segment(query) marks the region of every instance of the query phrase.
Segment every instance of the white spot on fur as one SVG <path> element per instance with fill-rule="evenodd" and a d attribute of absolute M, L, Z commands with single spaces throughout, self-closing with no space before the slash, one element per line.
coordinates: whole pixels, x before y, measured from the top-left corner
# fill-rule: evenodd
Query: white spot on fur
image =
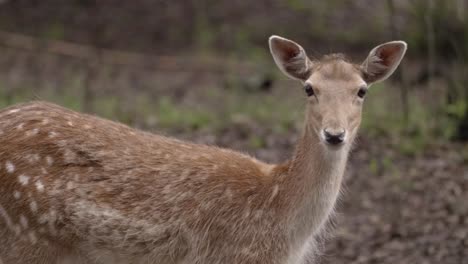
<path fill-rule="evenodd" d="M 242 255 L 251 256 L 252 254 L 251 249 L 249 247 L 245 247 L 243 248 L 242 248 L 240 252 L 241 252 Z"/>
<path fill-rule="evenodd" d="M 38 223 L 40 224 L 44 224 L 48 222 L 49 220 L 49 216 L 48 214 L 45 214 L 41 215 L 38 219 Z"/>
<path fill-rule="evenodd" d="M 85 126 L 84 124 L 84 129 L 90 129 L 93 127 L 87 124 Z"/>
<path fill-rule="evenodd" d="M 22 130 L 24 127 L 24 123 L 20 123 L 16 128 L 19 130 Z"/>
<path fill-rule="evenodd" d="M 233 196 L 232 192 L 228 187 L 225 191 L 225 196 L 229 199 L 227 200 L 231 201 Z"/>
<path fill-rule="evenodd" d="M 200 208 L 204 211 L 210 211 L 212 207 L 212 202 L 210 201 L 206 201 L 200 205 Z"/>
<path fill-rule="evenodd" d="M 183 181 L 187 179 L 190 173 L 190 170 L 186 170 L 182 172 L 180 177 L 180 181 Z"/>
<path fill-rule="evenodd" d="M 4 220 L 4 221 L 9 229 L 13 231 L 14 231 L 15 227 L 9 215 L 6 211 L 3 206 L 0 205 L 0 215 Z"/>
<path fill-rule="evenodd" d="M 37 202 L 33 200 L 32 202 L 31 200 L 30 207 L 30 208 L 33 213 L 37 213 L 38 209 L 38 207 Z"/>
<path fill-rule="evenodd" d="M 28 222 L 27 218 L 23 215 L 20 215 L 20 223 L 23 228 L 23 229 L 27 229 L 28 227 Z"/>
<path fill-rule="evenodd" d="M 47 174 L 47 170 L 43 167 L 41 167 L 41 173 L 45 175 Z"/>
<path fill-rule="evenodd" d="M 14 225 L 14 228 L 13 229 L 16 235 L 19 236 L 21 233 L 21 226 L 19 225 Z"/>
<path fill-rule="evenodd" d="M 65 140 L 59 140 L 57 143 L 58 146 L 62 147 L 66 147 L 67 145 L 67 141 Z"/>
<path fill-rule="evenodd" d="M 18 191 L 14 191 L 14 194 L 13 195 L 15 199 L 20 199 L 21 197 L 21 193 Z"/>
<path fill-rule="evenodd" d="M 65 149 L 64 152 L 64 158 L 65 162 L 70 163 L 76 160 L 77 156 L 76 158 L 76 153 L 75 153 L 72 151 L 68 149 Z"/>
<path fill-rule="evenodd" d="M 37 243 L 37 239 L 36 235 L 34 231 L 29 231 L 28 235 L 29 239 L 29 240 L 32 244 L 36 244 Z"/>
<path fill-rule="evenodd" d="M 251 213 L 250 210 L 250 208 L 246 208 L 244 212 L 244 216 L 243 214 L 244 219 L 249 218 Z"/>
<path fill-rule="evenodd" d="M 194 213 L 195 218 L 197 218 L 201 215 L 200 210 L 196 210 Z"/>
<path fill-rule="evenodd" d="M 269 202 L 271 203 L 277 195 L 279 191 L 279 186 L 277 185 L 276 184 L 273 188 L 272 193 L 270 197 Z"/>
<path fill-rule="evenodd" d="M 169 185 L 165 185 L 162 191 L 162 194 L 169 194 L 171 191 L 171 186 Z"/>
<path fill-rule="evenodd" d="M 18 181 L 23 185 L 27 185 L 29 182 L 30 177 L 25 175 L 21 175 L 18 177 Z"/>
<path fill-rule="evenodd" d="M 198 179 L 202 180 L 203 181 L 208 179 L 210 175 L 209 173 L 201 173 L 203 174 L 198 174 Z"/>
<path fill-rule="evenodd" d="M 48 223 L 49 231 L 52 235 L 56 235 L 57 233 L 57 231 L 55 227 L 55 221 L 57 218 L 57 214 L 55 210 L 50 210 L 49 215 Z"/>
<path fill-rule="evenodd" d="M 12 114 L 20 111 L 20 109 L 13 109 L 9 111 L 8 114 Z"/>
<path fill-rule="evenodd" d="M 27 137 L 33 136 L 38 134 L 39 130 L 38 128 L 34 128 L 34 129 L 27 131 L 26 134 Z"/>
<path fill-rule="evenodd" d="M 44 187 L 43 183 L 39 180 L 38 179 L 35 183 L 36 188 L 38 192 L 42 192 L 44 191 Z"/>
<path fill-rule="evenodd" d="M 66 188 L 69 190 L 74 188 L 74 183 L 72 181 L 68 181 L 70 182 L 67 182 Z"/>
<path fill-rule="evenodd" d="M 15 166 L 10 161 L 6 161 L 5 165 L 6 167 L 7 172 L 9 173 L 13 173 L 15 170 Z"/>
<path fill-rule="evenodd" d="M 49 166 L 51 166 L 53 163 L 53 158 L 50 156 L 46 156 L 46 161 Z"/>
<path fill-rule="evenodd" d="M 56 132 L 52 131 L 50 132 L 49 133 L 49 138 L 55 138 L 58 134 Z"/>
<path fill-rule="evenodd" d="M 45 125 L 49 123 L 49 120 L 47 119 L 43 119 L 41 123 L 43 125 Z"/>
<path fill-rule="evenodd" d="M 69 126 L 73 126 L 73 122 L 69 121 L 67 123 Z"/>
<path fill-rule="evenodd" d="M 25 156 L 25 157 L 30 164 L 34 163 L 40 160 L 40 156 L 37 154 L 29 154 Z"/>
<path fill-rule="evenodd" d="M 256 210 L 253 216 L 254 219 L 261 219 L 262 215 L 263 215 L 263 211 L 261 210 Z"/>
<path fill-rule="evenodd" d="M 34 162 L 31 154 L 29 154 L 25 156 L 25 159 L 31 164 Z"/>

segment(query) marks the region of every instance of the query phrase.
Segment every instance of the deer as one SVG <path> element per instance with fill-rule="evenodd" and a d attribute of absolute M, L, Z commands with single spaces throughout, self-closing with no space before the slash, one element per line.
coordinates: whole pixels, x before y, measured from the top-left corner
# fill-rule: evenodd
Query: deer
<path fill-rule="evenodd" d="M 352 63 L 343 55 L 333 54 L 314 60 L 308 57 L 303 47 L 291 40 L 274 35 L 269 38 L 270 51 L 277 66 L 287 76 L 300 82 L 304 90 L 305 110 L 304 124 L 291 158 L 279 164 L 266 163 L 246 154 L 210 145 L 197 144 L 134 129 L 126 125 L 87 114 L 79 113 L 51 103 L 36 101 L 10 106 L 0 111 L 0 264 L 38 264 L 53 263 L 76 264 L 129 264 L 133 263 L 162 264 L 304 264 L 314 259 L 317 237 L 323 232 L 333 212 L 339 195 L 348 158 L 361 121 L 362 106 L 367 91 L 372 84 L 387 79 L 399 65 L 407 49 L 407 44 L 402 41 L 392 41 L 376 46 L 361 64 Z"/>

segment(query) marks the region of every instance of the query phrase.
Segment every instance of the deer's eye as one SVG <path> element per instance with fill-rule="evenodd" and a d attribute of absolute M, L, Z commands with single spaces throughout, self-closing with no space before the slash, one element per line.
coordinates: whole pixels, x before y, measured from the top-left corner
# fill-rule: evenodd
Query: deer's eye
<path fill-rule="evenodd" d="M 314 91 L 312 86 L 310 84 L 306 84 L 304 87 L 304 89 L 307 95 L 307 96 L 311 97 L 310 96 L 314 95 Z"/>
<path fill-rule="evenodd" d="M 367 92 L 367 88 L 365 87 L 361 87 L 358 92 L 357 95 L 358 97 L 363 98 L 364 98 Z"/>

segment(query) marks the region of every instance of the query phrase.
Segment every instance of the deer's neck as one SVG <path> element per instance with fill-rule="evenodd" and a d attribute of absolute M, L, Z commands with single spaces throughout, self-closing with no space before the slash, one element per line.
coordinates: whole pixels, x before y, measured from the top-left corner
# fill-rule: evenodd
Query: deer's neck
<path fill-rule="evenodd" d="M 333 210 L 340 188 L 349 151 L 349 147 L 345 146 L 340 149 L 334 150 L 330 150 L 327 146 L 320 142 L 318 136 L 305 125 L 302 135 L 297 145 L 293 159 L 289 162 L 288 172 L 284 177 L 283 187 L 290 192 L 289 201 L 291 208 L 290 217 L 291 215 L 292 236 L 300 240 L 316 233 L 323 225 Z"/>

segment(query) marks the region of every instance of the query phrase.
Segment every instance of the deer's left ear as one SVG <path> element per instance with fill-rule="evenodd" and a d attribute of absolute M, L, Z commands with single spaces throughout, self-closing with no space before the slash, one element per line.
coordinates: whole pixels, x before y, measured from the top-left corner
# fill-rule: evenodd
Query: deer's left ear
<path fill-rule="evenodd" d="M 394 72 L 400 63 L 407 49 L 407 44 L 403 41 L 392 41 L 380 45 L 374 48 L 369 54 L 366 60 L 362 64 L 362 68 L 364 75 L 365 81 L 369 84 L 385 80 Z"/>

